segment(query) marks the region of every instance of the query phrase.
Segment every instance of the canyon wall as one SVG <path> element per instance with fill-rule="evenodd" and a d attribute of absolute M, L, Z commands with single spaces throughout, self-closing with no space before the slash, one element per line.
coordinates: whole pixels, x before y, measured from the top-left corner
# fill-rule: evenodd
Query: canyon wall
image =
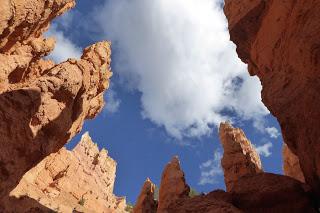
<path fill-rule="evenodd" d="M 103 148 L 100 152 L 97 145 L 93 143 L 88 133 L 85 133 L 76 147 L 71 152 L 63 148 L 56 153 L 51 154 L 24 175 L 18 186 L 11 192 L 11 196 L 19 197 L 27 196 L 36 200 L 41 204 L 57 212 L 71 212 L 75 210 L 79 212 L 90 212 L 94 213 L 113 212 L 123 212 L 126 206 L 125 199 L 116 197 L 113 193 L 113 189 L 115 180 L 116 166 L 116 162 L 108 156 L 108 152 Z"/>
<path fill-rule="evenodd" d="M 85 49 L 80 60 L 71 59 L 60 64 L 56 64 L 50 60 L 42 59 L 53 50 L 55 43 L 54 38 L 44 38 L 42 34 L 48 29 L 50 21 L 75 5 L 74 0 L 2 0 L 0 10 L 0 141 L 0 212 L 18 212 L 18 208 L 23 206 L 17 203 L 27 202 L 35 202 L 26 198 L 16 199 L 8 195 L 15 188 L 25 173 L 50 154 L 58 151 L 76 134 L 81 130 L 84 120 L 94 118 L 101 110 L 103 106 L 103 92 L 108 88 L 111 75 L 110 66 L 110 61 L 111 50 L 109 42 L 100 42 Z"/>
<path fill-rule="evenodd" d="M 292 152 L 298 157 L 305 180 L 320 198 L 320 118 L 320 98 L 319 94 L 320 88 L 320 17 L 320 1 L 315 0 L 278 1 L 274 0 L 225 0 L 224 10 L 228 20 L 231 39 L 237 46 L 237 52 L 242 61 L 248 64 L 249 73 L 260 78 L 262 86 L 262 100 L 271 112 L 278 120 L 280 124 L 284 141 Z"/>

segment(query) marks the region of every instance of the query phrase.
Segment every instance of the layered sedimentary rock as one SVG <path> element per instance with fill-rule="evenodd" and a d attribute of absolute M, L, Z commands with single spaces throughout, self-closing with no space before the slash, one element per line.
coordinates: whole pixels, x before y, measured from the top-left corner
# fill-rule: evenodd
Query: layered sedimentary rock
<path fill-rule="evenodd" d="M 302 182 L 305 182 L 304 176 L 301 170 L 300 163 L 298 157 L 294 154 L 291 151 L 285 143 L 283 146 L 283 170 L 285 175 L 289 176 L 298 180 Z"/>
<path fill-rule="evenodd" d="M 125 204 L 125 199 L 116 197 L 113 193 L 114 181 L 115 181 L 116 163 L 113 159 L 108 156 L 108 152 L 103 148 L 100 152 L 97 145 L 93 143 L 88 133 L 85 133 L 76 147 L 70 152 L 63 147 L 59 152 L 51 154 L 24 175 L 18 186 L 11 192 L 11 196 L 20 197 L 27 196 L 36 200 L 41 204 L 55 211 L 62 212 L 72 212 L 72 210 L 76 210 L 80 212 L 124 212 Z"/>
<path fill-rule="evenodd" d="M 157 210 L 157 202 L 154 197 L 155 193 L 156 186 L 152 183 L 150 179 L 148 178 L 144 183 L 137 201 L 134 207 L 133 212 L 134 213 L 155 213 Z"/>
<path fill-rule="evenodd" d="M 251 75 L 256 75 L 260 78 L 262 85 L 262 98 L 264 103 L 280 123 L 284 140 L 294 154 L 298 156 L 301 168 L 307 183 L 311 185 L 314 191 L 320 196 L 320 118 L 320 98 L 319 94 L 320 86 L 320 36 L 320 1 L 314 0 L 276 1 L 254 0 L 225 0 L 225 13 L 228 19 L 231 39 L 237 46 L 238 55 L 247 64 Z"/>
<path fill-rule="evenodd" d="M 252 175 L 263 172 L 261 163 L 259 155 L 254 148 L 251 143 L 246 137 L 244 133 L 241 129 L 237 128 L 233 128 L 230 123 L 221 123 L 219 130 L 220 141 L 223 147 L 224 151 L 221 163 L 224 173 L 224 178 L 226 186 L 227 191 L 232 191 L 234 185 L 240 178 L 248 175 Z"/>
<path fill-rule="evenodd" d="M 42 34 L 48 27 L 51 20 L 74 6 L 74 0 L 47 0 L 43 1 L 33 0 L 5 0 L 1 2 L 0 17 L 0 136 L 1 140 L 0 147 L 0 212 L 10 211 L 9 207 L 14 207 L 17 201 L 9 196 L 10 191 L 14 188 L 26 172 L 51 153 L 58 151 L 70 139 L 81 130 L 84 120 L 95 116 L 103 108 L 103 91 L 108 88 L 110 75 L 110 43 L 102 42 L 95 44 L 85 49 L 80 60 L 69 59 L 68 61 L 56 65 L 52 61 L 41 59 L 50 53 L 54 47 L 54 38 L 43 38 Z"/>
<path fill-rule="evenodd" d="M 189 194 L 190 189 L 185 180 L 184 173 L 181 168 L 179 160 L 177 156 L 175 156 L 167 165 L 164 170 L 162 174 L 160 187 L 159 192 L 159 199 L 157 212 L 159 213 L 168 212 L 168 209 L 169 205 L 173 203 L 182 198 L 187 198 Z"/>

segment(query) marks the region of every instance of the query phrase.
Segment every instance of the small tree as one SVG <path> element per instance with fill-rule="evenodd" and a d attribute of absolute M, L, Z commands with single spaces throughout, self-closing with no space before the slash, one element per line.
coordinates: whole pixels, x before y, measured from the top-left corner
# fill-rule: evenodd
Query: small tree
<path fill-rule="evenodd" d="M 133 212 L 134 205 L 129 202 L 128 202 L 126 207 L 125 210 L 126 211 L 131 213 L 132 212 Z"/>

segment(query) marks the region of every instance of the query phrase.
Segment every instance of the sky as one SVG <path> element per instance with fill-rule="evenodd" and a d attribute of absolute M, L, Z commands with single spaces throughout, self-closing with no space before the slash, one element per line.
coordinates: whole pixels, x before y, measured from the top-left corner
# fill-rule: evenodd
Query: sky
<path fill-rule="evenodd" d="M 75 8 L 54 21 L 46 35 L 55 37 L 57 41 L 56 48 L 49 57 L 58 63 L 70 58 L 80 58 L 83 48 L 102 40 L 110 40 L 112 44 L 112 73 L 111 86 L 105 94 L 106 105 L 102 113 L 92 120 L 86 120 L 82 131 L 66 146 L 70 149 L 76 145 L 83 133 L 87 131 L 100 148 L 106 148 L 113 159 L 117 161 L 117 174 L 114 191 L 117 196 L 125 196 L 130 203 L 134 203 L 147 176 L 159 187 L 162 170 L 174 155 L 178 155 L 188 184 L 197 191 L 206 193 L 215 189 L 225 189 L 220 161 L 223 153 L 218 136 L 218 127 L 220 122 L 228 120 L 235 126 L 242 128 L 259 152 L 265 172 L 282 173 L 282 160 L 281 156 L 282 138 L 278 123 L 261 101 L 261 85 L 258 78 L 249 76 L 246 65 L 241 62 L 236 53 L 235 46 L 230 40 L 227 28 L 227 21 L 223 13 L 221 0 L 110 0 L 78 0 Z"/>

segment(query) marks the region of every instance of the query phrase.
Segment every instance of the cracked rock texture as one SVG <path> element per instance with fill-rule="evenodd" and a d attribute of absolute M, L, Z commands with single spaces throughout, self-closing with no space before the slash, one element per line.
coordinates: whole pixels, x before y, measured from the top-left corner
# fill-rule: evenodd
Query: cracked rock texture
<path fill-rule="evenodd" d="M 232 191 L 234 185 L 240 178 L 248 175 L 252 175 L 257 174 L 263 172 L 261 163 L 259 155 L 256 151 L 251 143 L 246 137 L 244 133 L 241 129 L 232 127 L 232 125 L 226 122 L 220 124 L 219 132 L 220 140 L 224 150 L 223 156 L 221 160 L 221 164 L 224 172 L 224 178 L 227 191 Z"/>
<path fill-rule="evenodd" d="M 320 98 L 319 94 L 320 88 L 320 24 L 320 1 L 316 0 L 275 1 L 255 0 L 225 0 L 224 10 L 228 20 L 231 39 L 237 46 L 238 56 L 247 64 L 251 75 L 256 75 L 260 78 L 262 85 L 262 100 L 279 122 L 281 127 L 284 141 L 293 153 L 298 157 L 305 180 L 320 197 L 320 118 Z"/>
<path fill-rule="evenodd" d="M 125 199 L 116 197 L 113 192 L 116 168 L 116 162 L 108 156 L 108 152 L 103 148 L 100 152 L 97 145 L 93 143 L 88 133 L 85 133 L 76 147 L 71 152 L 63 148 L 58 152 L 51 154 L 24 175 L 18 186 L 11 192 L 12 196 L 18 197 L 28 196 L 38 201 L 42 205 L 59 212 L 72 212 L 73 209 L 82 212 L 93 212 L 97 213 L 108 212 L 124 212 L 125 204 Z"/>
<path fill-rule="evenodd" d="M 139 196 L 133 210 L 133 213 L 155 213 L 157 210 L 157 202 L 154 198 L 156 186 L 152 183 L 150 179 L 148 178 L 144 183 Z"/>
<path fill-rule="evenodd" d="M 100 42 L 89 47 L 84 50 L 80 60 L 71 59 L 58 65 L 51 61 L 42 59 L 53 50 L 55 43 L 54 38 L 45 38 L 41 35 L 48 29 L 50 21 L 75 5 L 74 0 L 2 0 L 0 8 L 0 136 L 1 140 L 0 147 L 0 212 L 17 212 L 21 205 L 16 203 L 34 202 L 33 200 L 27 201 L 27 198 L 16 199 L 8 195 L 15 188 L 24 174 L 47 156 L 59 150 L 76 134 L 81 130 L 84 120 L 94 118 L 101 110 L 103 106 L 103 92 L 108 88 L 111 75 L 110 66 L 110 61 L 111 50 L 109 42 Z M 31 212 L 41 207 L 35 207 Z"/>

